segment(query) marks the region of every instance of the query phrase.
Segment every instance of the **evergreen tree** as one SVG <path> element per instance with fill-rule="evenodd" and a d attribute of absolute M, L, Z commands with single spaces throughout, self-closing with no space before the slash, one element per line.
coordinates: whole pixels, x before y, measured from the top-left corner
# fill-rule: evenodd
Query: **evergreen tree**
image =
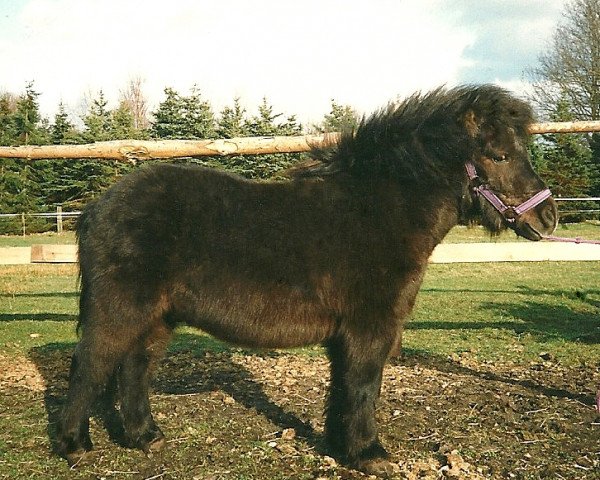
<path fill-rule="evenodd" d="M 40 94 L 34 90 L 33 82 L 29 82 L 26 86 L 26 90 L 24 95 L 20 96 L 16 104 L 16 110 L 13 115 L 15 132 L 18 142 L 23 145 L 36 144 L 43 144 L 47 137 L 47 133 L 42 126 L 42 119 L 39 110 L 39 105 L 38 98 Z"/>
<path fill-rule="evenodd" d="M 87 201 L 97 196 L 112 184 L 119 178 L 133 169 L 132 165 L 120 162 L 102 162 L 81 159 L 83 160 L 40 160 L 35 162 L 36 169 L 30 175 L 34 182 L 33 192 L 38 199 L 38 203 L 45 205 L 45 209 L 53 209 L 58 205 L 74 210 L 81 209 Z"/>
<path fill-rule="evenodd" d="M 545 134 L 538 143 L 538 148 L 533 150 L 533 162 L 555 196 L 560 197 L 588 197 L 592 191 L 598 172 L 592 160 L 592 155 L 587 134 Z M 556 104 L 556 109 L 551 115 L 551 120 L 558 122 L 575 120 L 566 95 Z M 578 221 L 583 219 L 583 215 L 569 214 L 569 210 L 588 209 L 590 205 L 569 202 L 566 206 L 561 205 L 561 219 L 568 221 Z M 544 154 L 540 156 L 540 150 Z"/>
<path fill-rule="evenodd" d="M 545 160 L 540 172 L 556 196 L 577 197 L 588 196 L 593 181 L 594 171 L 591 159 L 591 151 L 585 134 L 545 134 L 543 138 L 542 146 L 543 146 Z M 568 98 L 564 97 L 557 103 L 556 108 L 551 117 L 551 121 L 574 121 L 574 116 L 570 108 Z"/>
<path fill-rule="evenodd" d="M 31 176 L 35 179 L 36 195 L 44 205 L 52 209 L 58 204 L 71 209 L 79 209 L 90 199 L 96 196 L 113 183 L 119 177 L 132 169 L 131 164 L 100 162 L 93 160 L 69 160 L 67 161 L 37 161 Z M 117 109 L 111 111 L 108 107 L 108 103 L 102 91 L 93 99 L 83 120 L 84 130 L 79 136 L 69 121 L 63 107 L 57 114 L 52 128 L 54 140 L 63 143 L 74 143 L 79 140 L 87 143 L 111 140 L 133 138 L 134 134 L 132 115 L 128 107 L 122 102 Z"/>
<path fill-rule="evenodd" d="M 18 145 L 29 145 L 44 144 L 49 142 L 49 134 L 46 121 L 40 116 L 38 99 L 39 94 L 34 88 L 33 81 L 26 85 L 25 93 L 17 98 L 12 106 L 10 102 L 10 96 L 4 95 L 0 105 L 0 124 L 2 128 L 2 143 Z M 34 212 L 44 208 L 36 191 L 35 174 L 37 168 L 36 164 L 19 159 L 0 159 L 0 211 L 8 213 Z M 13 223 L 13 234 L 20 230 L 18 223 Z M 11 224 L 8 222 L 3 226 L 10 231 Z M 43 225 L 47 222 L 31 221 Z"/>
<path fill-rule="evenodd" d="M 105 141 L 110 139 L 111 135 L 111 114 L 107 108 L 108 103 L 104 96 L 102 89 L 99 93 L 97 98 L 93 99 L 88 111 L 83 120 L 85 127 L 83 134 L 85 141 L 88 142 Z"/>
<path fill-rule="evenodd" d="M 245 123 L 250 136 L 269 136 L 276 135 L 278 129 L 275 120 L 283 114 L 273 114 L 273 107 L 268 102 L 266 97 L 263 97 L 262 102 L 258 108 L 258 115 L 254 116 Z"/>
<path fill-rule="evenodd" d="M 202 139 L 215 138 L 215 122 L 213 113 L 209 102 L 203 100 L 197 87 L 193 86 L 190 96 L 183 98 L 183 116 L 185 120 L 185 137 L 191 139 Z"/>
<path fill-rule="evenodd" d="M 331 103 L 331 109 L 329 113 L 325 115 L 323 120 L 320 124 L 316 126 L 316 130 L 321 133 L 352 131 L 358 126 L 358 115 L 350 106 L 337 104 L 332 98 Z"/>
<path fill-rule="evenodd" d="M 52 144 L 68 144 L 77 143 L 78 135 L 73 124 L 69 119 L 68 115 L 66 112 L 64 104 L 60 102 L 58 110 L 54 118 L 54 122 L 50 128 Z"/>
<path fill-rule="evenodd" d="M 15 120 L 14 116 L 16 109 L 16 100 L 14 96 L 9 93 L 4 93 L 0 95 L 0 145 L 8 146 L 11 145 L 16 144 L 16 137 L 17 139 Z"/>
<path fill-rule="evenodd" d="M 193 86 L 191 96 L 182 96 L 177 92 L 170 88 L 165 89 L 166 98 L 154 113 L 154 122 L 151 131 L 152 136 L 156 138 L 177 139 L 202 139 L 215 137 L 215 125 L 214 116 L 209 102 L 203 100 L 197 88 Z"/>
<path fill-rule="evenodd" d="M 31 198 L 29 194 L 30 189 L 24 172 L 25 164 L 21 159 L 0 158 L 0 213 L 20 213 L 31 209 Z M 15 116 L 17 109 L 18 97 L 9 93 L 3 93 L 0 97 L 0 145 L 19 145 Z M 20 233 L 20 221 L 3 220 L 0 224 L 2 228 L 1 233 Z"/>
<path fill-rule="evenodd" d="M 269 104 L 267 98 L 265 96 L 258 108 L 258 115 L 254 116 L 250 119 L 246 121 L 246 129 L 250 136 L 271 136 L 300 135 L 302 131 L 302 126 L 298 122 L 294 114 L 288 117 L 282 122 L 278 123 L 275 121 L 282 116 L 282 113 L 273 113 L 273 106 Z"/>
<path fill-rule="evenodd" d="M 183 133 L 185 129 L 183 113 L 183 102 L 178 92 L 171 88 L 166 88 L 164 91 L 166 97 L 164 101 L 160 103 L 158 109 L 153 113 L 154 121 L 151 130 L 152 137 L 170 139 L 183 138 Z"/>
<path fill-rule="evenodd" d="M 269 103 L 265 96 L 258 108 L 258 114 L 245 121 L 245 129 L 248 136 L 282 136 L 301 135 L 302 127 L 297 121 L 294 115 L 287 117 L 283 122 L 276 122 L 282 117 L 282 113 L 274 113 L 274 108 Z M 301 154 L 273 154 L 269 155 L 235 157 L 230 160 L 237 172 L 247 177 L 264 179 L 276 177 L 279 172 L 289 168 L 301 158 Z"/>
<path fill-rule="evenodd" d="M 0 212 L 5 213 L 28 213 L 43 210 L 43 206 L 37 192 L 37 186 L 35 182 L 35 164 L 19 159 L 4 158 L 0 160 Z M 0 224 L 1 229 L 0 233 L 7 234 L 16 234 L 21 233 L 21 224 L 20 219 L 4 221 Z M 28 227 L 33 227 L 34 231 L 42 231 L 46 229 L 47 222 L 39 219 L 32 219 L 28 220 Z"/>
<path fill-rule="evenodd" d="M 19 213 L 25 211 L 30 211 L 35 202 L 33 198 L 30 194 L 31 190 L 31 184 L 27 175 L 28 166 L 22 161 L 18 159 L 2 159 L 0 166 L 0 210 L 4 213 Z"/>
<path fill-rule="evenodd" d="M 95 196 L 115 181 L 118 176 L 131 169 L 130 165 L 119 163 L 98 162 L 93 160 L 55 160 L 49 161 L 39 160 L 34 163 L 30 175 L 33 180 L 33 191 L 40 204 L 51 210 L 60 205 L 68 209 L 80 209 L 86 201 Z M 109 111 L 103 93 L 99 92 L 98 98 L 94 99 L 87 114 L 84 118 L 85 130 L 82 136 L 77 132 L 65 111 L 64 105 L 60 105 L 51 129 L 53 142 L 57 144 L 66 144 L 132 138 L 132 120 L 127 108 L 120 107 L 113 111 Z"/>
<path fill-rule="evenodd" d="M 219 138 L 231 138 L 248 136 L 248 130 L 245 121 L 245 116 L 246 110 L 241 105 L 239 96 L 234 99 L 233 106 L 226 106 L 221 112 L 217 124 L 216 133 Z"/>
<path fill-rule="evenodd" d="M 135 130 L 134 121 L 134 115 L 130 108 L 125 102 L 121 102 L 118 108 L 110 113 L 110 128 L 109 135 L 111 140 L 133 139 L 141 136 L 139 132 Z"/>
<path fill-rule="evenodd" d="M 283 123 L 279 124 L 277 128 L 277 135 L 290 136 L 295 136 L 302 135 L 302 131 L 303 131 L 301 123 L 299 123 L 295 115 L 289 115 Z"/>
<path fill-rule="evenodd" d="M 298 135 L 302 133 L 302 127 L 297 121 L 294 115 L 281 122 L 275 122 L 283 115 L 274 113 L 273 108 L 264 97 L 258 108 L 258 115 L 247 119 L 245 110 L 241 105 L 239 98 L 235 98 L 232 106 L 228 106 L 223 109 L 217 122 L 216 134 L 221 138 L 230 138 L 246 136 L 271 136 Z M 300 158 L 301 154 L 276 154 L 274 155 L 245 155 L 239 156 L 217 157 L 201 160 L 200 163 L 234 172 L 249 178 L 257 178 L 264 179 L 276 177 L 281 170 L 288 168 Z"/>

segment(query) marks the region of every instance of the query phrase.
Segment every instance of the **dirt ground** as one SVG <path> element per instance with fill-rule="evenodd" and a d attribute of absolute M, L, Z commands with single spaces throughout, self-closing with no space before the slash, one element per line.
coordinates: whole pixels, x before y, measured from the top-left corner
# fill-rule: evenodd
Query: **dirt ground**
<path fill-rule="evenodd" d="M 66 391 L 69 352 L 64 349 L 39 349 L 26 358 L 0 357 L 0 391 L 4 395 L 0 414 L 11 414 L 12 432 L 27 431 L 36 439 L 8 438 L 6 430 L 0 437 L 8 448 L 27 449 L 40 459 L 37 466 L 18 458 L 0 461 L 0 473 L 12 471 L 11 461 L 22 463 L 23 478 L 70 478 L 219 479 L 360 479 L 366 476 L 343 467 L 327 454 L 323 440 L 323 409 L 329 368 L 323 355 L 277 353 L 249 354 L 234 350 L 217 353 L 212 351 L 171 353 L 158 368 L 152 396 L 154 415 L 168 437 L 168 449 L 149 458 L 140 452 L 123 449 L 110 440 L 99 419 L 92 422 L 92 437 L 97 447 L 77 472 L 68 472 L 67 464 L 50 454 L 57 416 Z M 398 479 L 543 479 L 600 479 L 600 417 L 593 407 L 595 390 L 600 379 L 600 365 L 561 366 L 549 354 L 528 365 L 480 363 L 467 354 L 450 358 L 434 358 L 415 355 L 391 361 L 386 368 L 378 415 L 382 440 L 398 463 Z M 44 419 L 19 429 L 17 424 L 31 422 L 29 409 L 45 411 Z"/>

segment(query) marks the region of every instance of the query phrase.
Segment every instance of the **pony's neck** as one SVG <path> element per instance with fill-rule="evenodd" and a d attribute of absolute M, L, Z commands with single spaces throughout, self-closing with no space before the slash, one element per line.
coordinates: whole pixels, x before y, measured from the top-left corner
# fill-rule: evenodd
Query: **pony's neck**
<path fill-rule="evenodd" d="M 362 196 L 370 205 L 374 215 L 377 210 L 386 219 L 380 223 L 388 227 L 396 242 L 406 246 L 411 245 L 411 251 L 423 251 L 424 255 L 429 256 L 435 247 L 459 221 L 461 215 L 462 179 L 457 178 L 447 184 L 431 184 L 427 182 L 412 182 L 398 183 L 393 180 L 384 180 L 373 183 L 368 186 L 355 184 L 354 189 L 363 188 Z"/>

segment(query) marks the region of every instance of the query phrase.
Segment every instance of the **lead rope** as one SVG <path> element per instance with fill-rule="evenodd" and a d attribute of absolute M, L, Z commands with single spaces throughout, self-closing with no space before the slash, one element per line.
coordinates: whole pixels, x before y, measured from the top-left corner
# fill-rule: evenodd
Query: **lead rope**
<path fill-rule="evenodd" d="M 600 241 L 596 240 L 584 239 L 580 237 L 571 238 L 569 237 L 562 237 L 550 235 L 541 235 L 542 239 L 544 240 L 556 242 L 574 243 L 577 244 L 591 244 L 600 245 Z"/>

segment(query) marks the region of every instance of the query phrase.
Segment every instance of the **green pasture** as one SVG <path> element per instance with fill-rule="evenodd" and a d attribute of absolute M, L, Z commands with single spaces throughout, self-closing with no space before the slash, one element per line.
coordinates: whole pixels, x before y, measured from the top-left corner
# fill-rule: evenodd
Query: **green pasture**
<path fill-rule="evenodd" d="M 24 236 L 0 235 L 0 247 L 23 247 L 30 246 L 33 244 L 76 244 L 75 233 L 70 231 L 59 234 L 51 232 L 36 234 L 32 234 Z"/>
<path fill-rule="evenodd" d="M 430 266 L 404 338 L 404 350 L 445 356 L 466 351 L 483 360 L 504 360 L 527 362 L 545 350 L 570 363 L 600 358 L 600 319 L 598 315 L 600 304 L 600 269 L 596 262 L 528 262 L 520 263 L 452 264 Z M 75 265 L 24 265 L 20 266 L 0 266 L 0 353 L 26 355 L 30 349 L 44 345 L 59 345 L 69 348 L 76 340 L 74 329 L 77 312 L 77 274 Z M 492 239 L 480 228 L 456 227 L 447 237 L 446 242 L 515 241 L 516 237 L 511 231 Z M 21 246 L 39 243 L 74 243 L 74 233 L 68 232 L 61 235 L 43 234 L 24 237 L 0 237 L 0 246 Z M 600 238 L 600 226 L 589 223 L 560 226 L 557 235 Z"/>
<path fill-rule="evenodd" d="M 405 351 L 445 356 L 467 351 L 481 360 L 527 362 L 546 351 L 567 363 L 595 361 L 600 357 L 600 270 L 596 262 L 527 262 L 519 263 L 451 264 L 430 266 L 404 338 Z M 77 312 L 77 274 L 75 265 L 25 265 L 21 266 L 0 266 L 0 353 L 25 356 L 33 348 L 45 345 L 58 345 L 68 349 L 76 340 L 74 329 Z M 451 237 L 463 241 L 471 230 L 452 232 Z"/>

